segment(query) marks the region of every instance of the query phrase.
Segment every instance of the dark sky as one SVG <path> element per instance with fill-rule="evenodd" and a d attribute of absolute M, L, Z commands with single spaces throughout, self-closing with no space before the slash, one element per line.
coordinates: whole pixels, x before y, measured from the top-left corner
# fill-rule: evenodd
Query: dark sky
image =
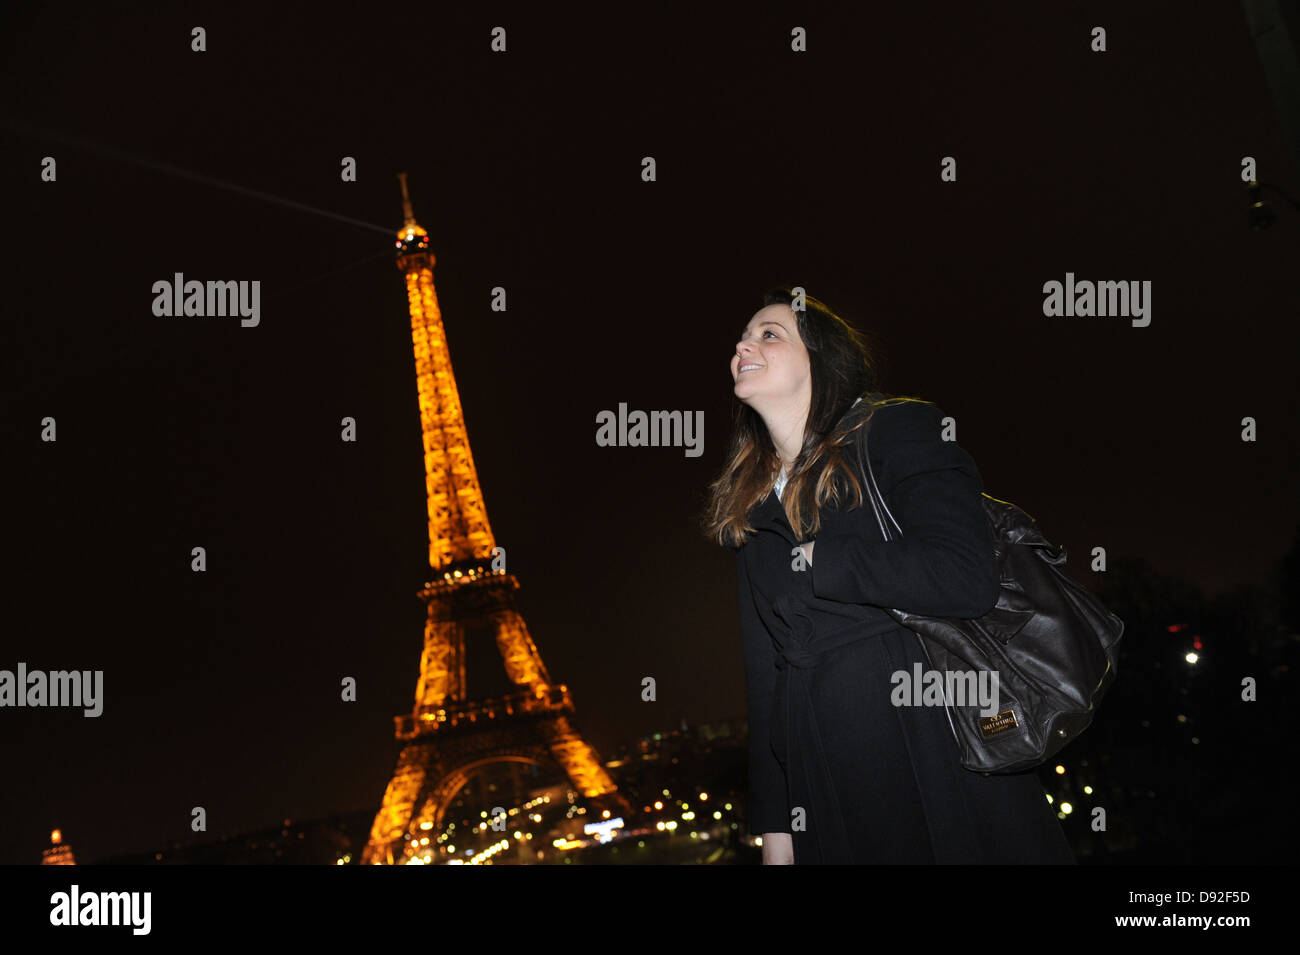
<path fill-rule="evenodd" d="M 83 859 L 191 840 L 189 808 L 205 806 L 211 835 L 378 804 L 396 757 L 391 717 L 411 709 L 424 630 L 417 589 L 428 576 L 423 467 L 406 294 L 390 250 L 402 214 L 396 172 L 407 170 L 417 217 L 431 235 L 440 303 L 491 524 L 521 585 L 521 607 L 553 677 L 570 685 L 586 735 L 604 753 L 660 728 L 745 713 L 732 554 L 703 540 L 695 521 L 726 444 L 735 338 L 771 284 L 800 284 L 875 337 L 890 391 L 926 397 L 952 415 L 990 493 L 1027 509 L 1084 580 L 1094 545 L 1219 589 L 1265 581 L 1297 528 L 1297 214 L 1282 204 L 1272 230 L 1248 231 L 1240 159 L 1255 156 L 1261 180 L 1300 193 L 1239 6 L 1069 3 L 846 12 L 714 13 L 557 14 L 549 7 L 422 5 L 343 15 L 227 4 L 5 11 L 2 152 L 6 228 L 3 435 L 6 559 L 0 669 L 103 669 L 107 702 L 98 720 L 58 710 L 0 710 L 0 862 L 32 863 L 57 825 Z M 262 322 L 153 316 L 151 285 L 178 272 L 202 280 L 261 280 Z M 704 411 L 705 449 L 596 447 L 596 413 L 623 402 L 633 409 Z M 1077 278 L 1152 281 L 1153 319 L 1043 317 L 1042 284 Z M 807 27 L 809 53 L 789 52 L 794 25 Z M 358 419 L 359 442 L 339 441 L 341 417 Z M 194 545 L 208 548 L 208 573 L 188 570 Z M 342 677 L 358 679 L 359 702 L 339 702 Z M 941 157 L 957 157 L 958 182 L 939 181 Z M 360 181 L 340 182 L 342 157 L 356 157 Z M 39 441 L 42 417 L 57 418 L 57 444 Z M 1258 419 L 1259 441 L 1240 441 L 1241 417 Z M 658 703 L 639 700 L 644 676 L 658 678 Z M 1109 51 L 1090 52 L 1092 27 L 1107 28 Z M 207 28 L 207 53 L 189 51 L 193 26 Z M 489 310 L 492 287 L 508 290 L 508 312 Z M 496 25 L 507 29 L 508 53 L 488 49 Z M 44 156 L 57 159 L 57 183 L 39 180 Z M 645 155 L 656 157 L 658 181 L 640 181 Z"/>

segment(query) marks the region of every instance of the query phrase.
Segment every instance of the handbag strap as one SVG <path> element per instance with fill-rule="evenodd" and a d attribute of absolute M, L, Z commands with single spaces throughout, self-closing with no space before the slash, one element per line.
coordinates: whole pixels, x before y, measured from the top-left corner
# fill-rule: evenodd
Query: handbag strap
<path fill-rule="evenodd" d="M 887 542 L 894 538 L 882 517 L 882 510 L 896 530 L 898 536 L 902 536 L 901 527 L 894 517 L 876 483 L 867 447 L 868 430 L 875 415 L 874 411 L 861 428 L 862 436 L 859 445 L 860 462 L 865 468 L 865 480 L 867 495 L 881 529 L 882 535 Z"/>
<path fill-rule="evenodd" d="M 862 427 L 859 448 L 861 463 L 865 468 L 864 482 L 866 486 L 866 497 L 871 503 L 885 541 L 890 541 L 894 539 L 881 516 L 882 510 L 897 530 L 898 536 L 902 536 L 901 528 L 889 509 L 876 482 L 867 449 L 867 435 L 871 421 L 870 416 Z M 953 736 L 960 742 L 961 738 L 953 719 L 952 706 L 941 683 L 940 690 L 943 695 L 944 708 Z M 912 628 L 913 633 L 916 637 L 927 665 L 933 670 L 931 653 L 922 634 Z M 896 609 L 887 609 L 888 613 L 899 621 L 901 612 Z"/>

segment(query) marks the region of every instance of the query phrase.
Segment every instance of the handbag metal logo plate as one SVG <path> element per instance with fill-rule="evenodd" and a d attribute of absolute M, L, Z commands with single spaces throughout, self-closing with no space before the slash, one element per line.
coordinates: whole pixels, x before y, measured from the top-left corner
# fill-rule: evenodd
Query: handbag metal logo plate
<path fill-rule="evenodd" d="M 979 726 L 982 736 L 986 739 L 1015 728 L 1018 724 L 1015 716 L 1012 710 L 1008 709 L 993 716 L 980 719 Z"/>

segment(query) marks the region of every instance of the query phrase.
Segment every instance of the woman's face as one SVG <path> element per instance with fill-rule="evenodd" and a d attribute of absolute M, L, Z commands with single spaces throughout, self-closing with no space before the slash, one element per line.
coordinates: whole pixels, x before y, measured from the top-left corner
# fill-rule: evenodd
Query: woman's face
<path fill-rule="evenodd" d="M 734 393 L 742 401 L 759 409 L 765 404 L 771 406 L 773 398 L 778 404 L 797 397 L 803 389 L 809 388 L 810 365 L 807 351 L 798 333 L 796 315 L 788 305 L 774 304 L 761 309 L 750 320 L 737 344 L 730 366 L 735 384 Z"/>

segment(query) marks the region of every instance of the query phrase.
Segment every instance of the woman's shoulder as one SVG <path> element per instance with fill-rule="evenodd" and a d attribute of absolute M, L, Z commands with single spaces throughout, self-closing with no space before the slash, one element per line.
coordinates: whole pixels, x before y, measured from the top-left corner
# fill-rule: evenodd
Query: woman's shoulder
<path fill-rule="evenodd" d="M 893 428 L 927 426 L 946 417 L 938 405 L 931 401 L 913 396 L 893 396 L 876 404 L 873 415 L 878 413 L 883 415 L 879 423 L 889 422 Z"/>
<path fill-rule="evenodd" d="M 880 467 L 884 482 L 891 486 L 910 474 L 956 468 L 968 472 L 978 480 L 978 470 L 970 454 L 956 442 L 955 434 L 946 435 L 947 414 L 934 402 L 910 396 L 897 396 L 877 405 L 873 411 L 871 425 L 867 432 L 867 445 L 873 465 Z"/>
<path fill-rule="evenodd" d="M 899 435 L 910 435 L 915 437 L 919 428 L 923 435 L 936 427 L 945 416 L 939 407 L 931 401 L 910 395 L 887 395 L 877 392 L 870 392 L 854 403 L 844 417 L 843 422 L 846 431 L 855 431 L 870 420 L 869 433 L 874 436 L 878 434 L 888 437 Z"/>

